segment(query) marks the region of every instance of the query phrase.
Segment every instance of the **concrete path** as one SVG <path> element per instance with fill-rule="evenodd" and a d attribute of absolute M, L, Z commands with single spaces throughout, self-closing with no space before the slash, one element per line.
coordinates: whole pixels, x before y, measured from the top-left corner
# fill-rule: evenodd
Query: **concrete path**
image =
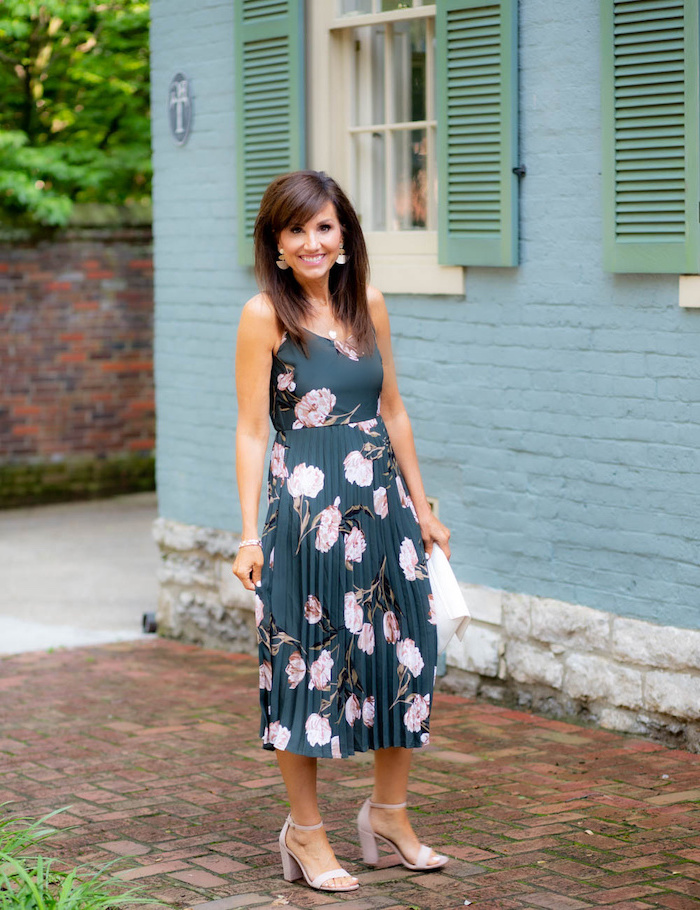
<path fill-rule="evenodd" d="M 158 550 L 151 536 L 151 525 L 157 514 L 155 493 L 144 493 L 103 500 L 0 511 L 0 654 L 140 638 L 142 614 L 156 610 Z"/>
<path fill-rule="evenodd" d="M 371 755 L 319 763 L 320 804 L 339 860 L 361 880 L 360 891 L 345 896 L 313 892 L 303 884 L 283 882 L 277 837 L 288 808 L 274 756 L 259 747 L 258 666 L 254 658 L 153 639 L 146 641 L 0 658 L 0 802 L 15 801 L 2 811 L 37 817 L 58 807 L 71 807 L 54 819 L 61 831 L 43 846 L 66 861 L 100 868 L 109 860 L 124 883 L 143 885 L 147 896 L 160 898 L 167 907 L 209 910 L 285 907 L 289 909 L 342 906 L 347 910 L 456 910 L 470 904 L 476 910 L 650 910 L 694 910 L 700 900 L 700 756 L 602 730 L 586 728 L 436 692 L 430 746 L 415 755 L 410 794 L 411 817 L 421 838 L 452 858 L 443 871 L 428 874 L 410 871 L 387 856 L 376 870 L 362 863 L 354 817 L 371 788 Z"/>

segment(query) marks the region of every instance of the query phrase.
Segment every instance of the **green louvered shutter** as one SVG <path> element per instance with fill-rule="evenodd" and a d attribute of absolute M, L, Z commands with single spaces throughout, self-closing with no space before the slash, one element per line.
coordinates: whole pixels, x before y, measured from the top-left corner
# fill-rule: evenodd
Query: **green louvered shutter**
<path fill-rule="evenodd" d="M 439 262 L 450 265 L 512 266 L 518 263 L 518 179 L 512 169 L 517 165 L 517 0 L 440 0 L 437 4 L 438 159 L 439 173 Z"/>
<path fill-rule="evenodd" d="M 700 265 L 698 176 L 700 169 L 698 98 L 698 0 L 601 0 L 602 64 L 604 266 L 613 272 L 672 273 L 697 273 Z"/>
<path fill-rule="evenodd" d="M 238 169 L 239 260 L 245 265 L 253 262 L 252 240 L 254 224 L 263 192 L 273 178 L 283 173 L 303 167 L 305 154 L 304 146 L 305 124 L 303 39 L 303 0 L 235 0 L 236 86 Z"/>

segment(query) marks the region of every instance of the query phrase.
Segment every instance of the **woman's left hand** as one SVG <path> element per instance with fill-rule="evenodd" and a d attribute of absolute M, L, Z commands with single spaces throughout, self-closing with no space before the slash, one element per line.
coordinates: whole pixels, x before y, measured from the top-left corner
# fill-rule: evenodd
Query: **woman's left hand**
<path fill-rule="evenodd" d="M 426 553 L 429 557 L 432 551 L 433 544 L 437 543 L 449 560 L 451 553 L 449 541 L 451 535 L 449 530 L 431 511 L 420 523 L 421 533 Z"/>

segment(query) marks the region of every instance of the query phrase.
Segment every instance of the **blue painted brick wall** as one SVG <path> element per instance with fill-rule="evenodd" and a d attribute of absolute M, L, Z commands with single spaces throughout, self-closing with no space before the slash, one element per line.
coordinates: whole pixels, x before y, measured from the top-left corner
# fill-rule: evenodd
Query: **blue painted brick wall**
<path fill-rule="evenodd" d="M 468 269 L 465 298 L 392 296 L 389 301 L 401 387 L 411 416 L 428 492 L 440 499 L 441 517 L 453 528 L 456 573 L 465 581 L 565 600 L 665 624 L 698 628 L 700 624 L 700 313 L 679 309 L 677 276 L 608 275 L 602 271 L 600 94 L 597 2 L 520 0 L 521 161 L 528 167 L 521 194 L 521 265 L 514 269 Z M 236 265 L 233 3 L 205 1 L 195 10 L 182 0 L 152 0 L 157 331 L 158 477 L 161 515 L 187 522 L 236 530 L 239 521 L 232 463 L 235 407 L 232 373 L 235 328 L 242 303 L 255 290 L 250 272 Z M 193 79 L 196 109 L 193 135 L 183 149 L 176 148 L 168 133 L 165 105 L 168 81 L 180 69 Z"/>

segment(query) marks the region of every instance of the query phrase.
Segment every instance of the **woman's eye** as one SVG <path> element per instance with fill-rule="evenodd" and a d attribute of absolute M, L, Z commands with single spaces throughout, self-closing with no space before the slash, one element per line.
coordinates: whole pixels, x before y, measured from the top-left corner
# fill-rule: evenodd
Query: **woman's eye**
<path fill-rule="evenodd" d="M 296 234 L 297 234 L 301 232 L 301 228 L 297 227 L 294 227 L 290 228 L 291 233 Z"/>

